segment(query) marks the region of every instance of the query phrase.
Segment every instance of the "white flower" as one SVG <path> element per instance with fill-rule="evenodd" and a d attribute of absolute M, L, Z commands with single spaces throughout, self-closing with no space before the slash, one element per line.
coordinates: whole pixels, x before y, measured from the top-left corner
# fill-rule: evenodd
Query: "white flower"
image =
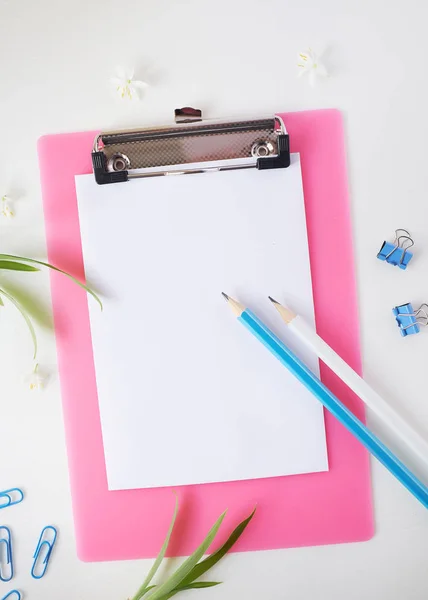
<path fill-rule="evenodd" d="M 1 216 L 7 218 L 11 218 L 15 215 L 11 207 L 8 197 L 4 194 L 1 198 L 0 213 Z"/>
<path fill-rule="evenodd" d="M 305 74 L 308 74 L 309 82 L 311 86 L 314 86 L 318 77 L 327 77 L 328 73 L 326 68 L 321 59 L 310 47 L 307 52 L 300 53 L 298 57 L 298 61 L 299 61 L 297 65 L 299 68 L 298 76 L 300 77 Z"/>
<path fill-rule="evenodd" d="M 44 375 L 40 373 L 39 369 L 39 365 L 40 364 L 36 363 L 32 372 L 28 378 L 27 378 L 30 390 L 35 391 L 41 391 L 44 387 L 47 379 Z"/>
<path fill-rule="evenodd" d="M 134 79 L 134 69 L 129 70 L 122 68 L 118 68 L 116 72 L 118 75 L 110 80 L 115 85 L 116 91 L 121 98 L 130 100 L 141 99 L 142 91 L 146 88 L 148 84 L 142 81 Z"/>

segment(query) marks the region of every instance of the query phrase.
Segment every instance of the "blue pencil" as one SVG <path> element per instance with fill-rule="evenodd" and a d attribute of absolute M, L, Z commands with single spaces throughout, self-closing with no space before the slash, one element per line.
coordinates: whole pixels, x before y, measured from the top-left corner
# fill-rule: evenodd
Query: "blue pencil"
<path fill-rule="evenodd" d="M 291 350 L 286 347 L 282 341 L 261 322 L 255 314 L 238 302 L 223 293 L 223 295 L 240 321 L 291 373 L 309 389 L 324 406 L 332 414 L 400 481 L 424 506 L 428 509 L 428 489 L 392 452 L 327 388 Z"/>

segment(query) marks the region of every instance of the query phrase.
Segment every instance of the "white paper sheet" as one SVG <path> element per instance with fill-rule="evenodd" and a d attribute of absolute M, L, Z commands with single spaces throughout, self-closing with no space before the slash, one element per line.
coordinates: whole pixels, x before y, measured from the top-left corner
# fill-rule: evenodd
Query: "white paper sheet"
<path fill-rule="evenodd" d="M 312 293 L 299 156 L 293 154 L 291 168 L 267 171 L 246 170 L 135 180 L 122 184 L 97 186 L 92 175 L 76 177 L 77 192 L 85 267 L 88 281 L 104 293 L 104 312 L 93 302 L 89 302 L 91 326 L 108 483 L 111 490 L 151 487 L 258 478 L 321 471 L 328 469 L 322 407 L 237 320 L 221 295 L 222 290 L 249 306 L 317 372 L 317 361 L 290 337 L 266 296 L 291 301 L 310 322 L 314 321 Z"/>

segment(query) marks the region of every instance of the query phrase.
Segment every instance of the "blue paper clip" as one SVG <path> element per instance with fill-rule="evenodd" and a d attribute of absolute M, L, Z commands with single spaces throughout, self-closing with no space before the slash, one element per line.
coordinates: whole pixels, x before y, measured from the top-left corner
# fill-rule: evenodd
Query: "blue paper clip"
<path fill-rule="evenodd" d="M 36 550 L 33 556 L 34 560 L 33 565 L 31 570 L 31 574 L 34 579 L 41 579 L 45 575 L 49 562 L 54 545 L 56 541 L 57 535 L 57 531 L 55 527 L 51 526 L 46 526 L 42 531 L 40 536 Z M 52 529 L 53 533 L 53 538 L 51 541 L 42 539 L 47 531 Z M 42 569 L 41 573 L 37 575 L 36 570 L 40 565 Z M 42 552 L 45 548 L 46 550 L 43 560 L 40 559 Z"/>
<path fill-rule="evenodd" d="M 14 600 L 21 600 L 21 595 L 19 591 L 15 589 L 11 591 L 2 598 L 2 600 L 6 600 L 14 598 Z"/>
<path fill-rule="evenodd" d="M 407 230 L 401 229 L 397 229 L 395 232 L 395 239 L 393 243 L 384 241 L 383 245 L 377 255 L 377 258 L 402 269 L 406 269 L 408 264 L 413 256 L 413 253 L 409 252 L 409 248 L 413 246 L 414 242 Z"/>
<path fill-rule="evenodd" d="M 24 495 L 21 489 L 17 488 L 12 488 L 4 491 L 0 491 L 0 509 L 2 509 L 13 505 L 18 504 L 23 501 Z"/>
<path fill-rule="evenodd" d="M 4 526 L 0 526 L 0 580 L 4 582 L 8 582 L 12 579 L 14 574 L 13 563 L 12 542 L 12 538 L 11 533 L 8 527 Z M 3 553 L 3 547 L 5 548 Z M 5 559 L 5 562 L 2 561 Z"/>
<path fill-rule="evenodd" d="M 428 304 L 423 304 L 415 311 L 411 303 L 407 303 L 393 308 L 393 313 L 395 316 L 400 332 L 403 337 L 412 334 L 416 334 L 420 332 L 420 326 L 428 326 Z"/>

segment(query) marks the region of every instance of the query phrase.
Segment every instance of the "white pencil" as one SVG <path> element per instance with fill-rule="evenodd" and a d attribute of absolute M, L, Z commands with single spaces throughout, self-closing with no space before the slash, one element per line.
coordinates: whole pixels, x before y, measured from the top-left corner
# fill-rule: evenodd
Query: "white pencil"
<path fill-rule="evenodd" d="M 297 315 L 291 310 L 270 297 L 269 298 L 290 330 L 309 348 L 360 398 L 390 429 L 397 436 L 420 458 L 428 464 L 428 443 L 375 391 L 331 348 L 301 316 Z"/>

